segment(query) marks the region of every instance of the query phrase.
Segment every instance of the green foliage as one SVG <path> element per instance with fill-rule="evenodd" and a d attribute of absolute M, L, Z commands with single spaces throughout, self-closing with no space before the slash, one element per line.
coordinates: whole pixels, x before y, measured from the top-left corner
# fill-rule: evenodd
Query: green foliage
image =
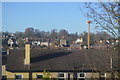
<path fill-rule="evenodd" d="M 117 72 L 115 72 L 114 75 L 115 80 L 117 80 L 120 76 L 120 74 Z"/>
<path fill-rule="evenodd" d="M 51 76 L 50 72 L 46 71 L 46 70 L 45 68 L 43 73 L 44 75 L 42 80 L 52 80 L 51 77 Z"/>

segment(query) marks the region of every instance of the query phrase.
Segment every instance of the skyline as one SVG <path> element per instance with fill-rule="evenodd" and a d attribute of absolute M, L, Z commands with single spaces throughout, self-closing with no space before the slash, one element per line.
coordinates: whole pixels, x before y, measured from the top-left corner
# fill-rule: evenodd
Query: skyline
<path fill-rule="evenodd" d="M 24 32 L 27 27 L 31 27 L 35 29 L 39 29 L 41 31 L 51 31 L 53 29 L 58 29 L 56 30 L 64 29 L 71 33 L 75 33 L 76 32 L 80 33 L 84 31 L 87 31 L 87 27 L 86 20 L 88 20 L 83 14 L 80 9 L 80 6 L 84 6 L 83 2 L 3 2 L 2 5 L 2 16 L 3 14 L 2 21 L 2 25 L 3 25 L 2 29 L 3 31 L 14 32 L 19 31 Z M 96 31 L 93 24 L 91 24 L 91 32 L 96 32 Z"/>

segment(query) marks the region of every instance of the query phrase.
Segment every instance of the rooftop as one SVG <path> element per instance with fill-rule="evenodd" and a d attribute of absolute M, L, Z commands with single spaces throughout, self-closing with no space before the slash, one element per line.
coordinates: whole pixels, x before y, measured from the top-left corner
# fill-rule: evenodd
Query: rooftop
<path fill-rule="evenodd" d="M 30 70 L 33 71 L 43 71 L 45 69 L 49 71 L 81 71 L 110 71 L 111 69 L 111 55 L 113 59 L 113 61 L 112 67 L 116 70 L 118 65 L 117 57 L 117 53 L 116 51 L 108 50 L 98 50 L 94 49 L 82 50 L 64 50 L 48 49 L 31 49 L 31 55 L 30 53 L 31 58 L 30 62 L 31 62 L 30 66 Z M 14 50 L 10 50 L 10 53 L 8 57 L 7 66 L 7 70 L 12 71 L 16 71 L 14 72 L 21 71 L 19 72 L 25 71 L 29 71 L 28 66 L 24 65 L 24 58 L 25 50 L 23 49 L 12 49 Z"/>

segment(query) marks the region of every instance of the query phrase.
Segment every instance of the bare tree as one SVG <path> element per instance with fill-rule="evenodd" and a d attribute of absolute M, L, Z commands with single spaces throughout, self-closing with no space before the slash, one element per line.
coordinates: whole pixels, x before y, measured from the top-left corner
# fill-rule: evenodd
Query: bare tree
<path fill-rule="evenodd" d="M 24 34 L 24 36 L 30 38 L 30 37 L 34 37 L 34 28 L 29 27 L 31 28 L 26 28 Z"/>
<path fill-rule="evenodd" d="M 85 6 L 87 10 L 87 11 L 85 15 L 85 16 L 93 21 L 93 23 L 95 23 L 97 28 L 104 30 L 105 30 L 111 34 L 115 37 L 118 38 L 119 34 L 118 36 L 120 21 L 120 2 L 109 2 L 111 1 L 105 2 L 101 2 L 101 1 L 99 2 L 93 2 L 95 3 L 87 2 L 86 1 Z"/>
<path fill-rule="evenodd" d="M 92 3 L 90 2 L 86 2 L 85 5 L 86 11 L 84 15 L 85 16 L 89 19 L 92 20 L 93 23 L 95 23 L 97 28 L 100 29 L 105 30 L 116 38 L 117 38 L 119 39 L 118 50 L 118 56 L 119 58 L 120 56 L 120 0 L 117 1 L 119 2 L 112 2 L 109 0 L 107 1 L 109 2 L 102 2 L 99 0 L 99 2 Z M 118 70 L 119 74 L 119 79 L 120 77 L 120 69 Z M 120 59 L 118 58 L 118 62 L 120 62 Z M 117 64 L 120 65 L 120 63 Z M 118 68 L 120 67 L 119 65 Z"/>

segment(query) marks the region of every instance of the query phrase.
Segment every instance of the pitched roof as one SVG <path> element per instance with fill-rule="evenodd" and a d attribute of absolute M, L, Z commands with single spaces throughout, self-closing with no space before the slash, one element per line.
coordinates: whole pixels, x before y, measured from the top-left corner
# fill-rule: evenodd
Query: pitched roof
<path fill-rule="evenodd" d="M 53 49 L 53 50 L 48 49 L 44 50 L 38 49 L 31 49 L 31 62 L 30 67 L 32 71 L 43 71 L 45 69 L 51 71 L 75 71 L 73 70 L 82 71 L 109 71 L 111 70 L 110 65 L 110 56 L 112 53 L 113 59 L 113 68 L 116 68 L 117 66 L 117 60 L 114 59 L 117 57 L 117 52 L 109 50 L 97 50 L 93 49 L 87 50 L 79 50 L 73 51 L 61 50 L 57 50 Z M 8 59 L 7 70 L 12 71 L 29 71 L 28 67 L 25 65 L 24 64 L 24 55 L 25 50 L 21 49 L 13 49 L 15 50 L 10 50 L 10 55 L 9 53 Z"/>

